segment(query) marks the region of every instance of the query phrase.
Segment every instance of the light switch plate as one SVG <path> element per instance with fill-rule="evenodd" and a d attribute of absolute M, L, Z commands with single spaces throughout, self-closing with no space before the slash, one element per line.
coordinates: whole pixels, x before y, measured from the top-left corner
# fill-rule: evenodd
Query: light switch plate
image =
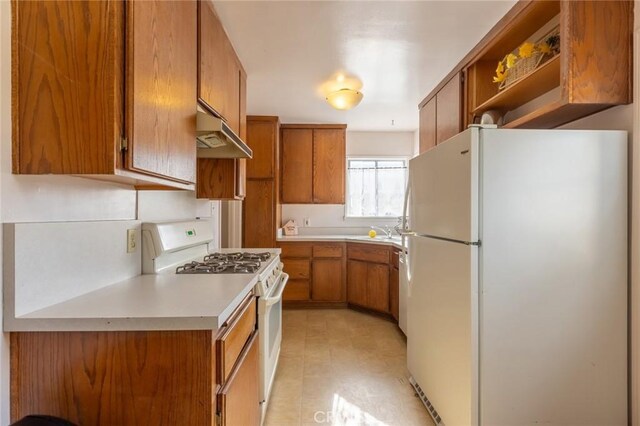
<path fill-rule="evenodd" d="M 137 234 L 136 229 L 128 229 L 127 232 L 127 253 L 132 253 L 136 251 L 137 245 Z"/>

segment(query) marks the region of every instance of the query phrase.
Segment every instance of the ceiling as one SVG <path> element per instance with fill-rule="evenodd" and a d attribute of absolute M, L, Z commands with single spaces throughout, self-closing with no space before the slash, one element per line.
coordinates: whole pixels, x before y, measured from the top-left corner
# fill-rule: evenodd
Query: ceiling
<path fill-rule="evenodd" d="M 516 1 L 497 1 L 216 1 L 215 6 L 226 30 L 248 74 L 248 114 L 279 116 L 283 123 L 347 123 L 350 130 L 402 131 L 418 129 L 418 104 L 513 5 Z M 348 78 L 355 77 L 361 81 L 364 98 L 359 106 L 349 111 L 336 111 L 323 100 L 329 80 L 340 72 L 345 73 Z"/>

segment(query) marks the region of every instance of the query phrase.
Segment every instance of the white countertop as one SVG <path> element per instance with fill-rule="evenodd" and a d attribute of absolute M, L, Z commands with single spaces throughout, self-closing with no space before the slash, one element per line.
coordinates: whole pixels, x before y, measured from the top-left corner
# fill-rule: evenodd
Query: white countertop
<path fill-rule="evenodd" d="M 4 331 L 89 331 L 144 330 L 175 330 L 216 329 L 220 327 L 258 281 L 258 274 L 189 274 L 177 275 L 171 271 L 159 274 L 140 275 L 31 313 L 14 318 L 5 318 Z M 278 258 L 272 258 L 271 262 Z"/>
<path fill-rule="evenodd" d="M 298 235 L 296 236 L 282 236 L 277 238 L 277 242 L 302 242 L 309 241 L 307 242 L 320 241 L 349 242 L 357 243 L 378 244 L 393 246 L 399 249 L 403 249 L 401 238 L 399 236 L 395 236 L 390 239 L 383 237 L 379 237 L 371 238 L 367 236 L 353 235 Z"/>

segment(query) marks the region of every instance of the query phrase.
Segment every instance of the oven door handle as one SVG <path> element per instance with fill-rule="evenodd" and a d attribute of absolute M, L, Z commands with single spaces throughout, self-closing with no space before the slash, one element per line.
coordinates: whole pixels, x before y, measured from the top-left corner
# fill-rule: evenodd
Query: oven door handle
<path fill-rule="evenodd" d="M 282 273 L 279 288 L 277 294 L 274 296 L 265 298 L 265 302 L 266 306 L 270 306 L 274 304 L 279 302 L 282 298 L 283 293 L 289 279 L 289 275 L 286 273 Z"/>

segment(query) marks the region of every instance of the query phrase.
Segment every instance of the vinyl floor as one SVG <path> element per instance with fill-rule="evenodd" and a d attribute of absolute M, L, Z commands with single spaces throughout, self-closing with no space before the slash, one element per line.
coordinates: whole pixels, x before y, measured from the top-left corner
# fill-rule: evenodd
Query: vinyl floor
<path fill-rule="evenodd" d="M 360 425 L 393 426 L 434 425 L 422 403 L 416 396 L 408 380 L 408 372 L 406 368 L 406 343 L 402 333 L 394 323 L 371 315 L 347 309 L 283 310 L 283 340 L 280 359 L 265 421 L 266 426 L 311 425 L 353 426 Z"/>

